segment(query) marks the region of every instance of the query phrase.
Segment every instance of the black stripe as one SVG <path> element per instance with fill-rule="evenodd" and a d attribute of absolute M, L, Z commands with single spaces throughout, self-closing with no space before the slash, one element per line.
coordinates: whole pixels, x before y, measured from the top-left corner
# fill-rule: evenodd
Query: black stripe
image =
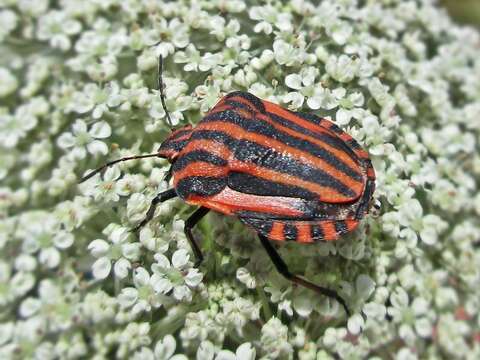
<path fill-rule="evenodd" d="M 338 126 L 329 120 L 320 117 L 312 113 L 298 112 L 294 112 L 294 114 L 301 118 L 324 128 L 329 129 L 331 128 L 333 132 L 340 133 L 344 132 Z M 336 128 L 337 129 L 333 129 L 332 126 Z"/>
<path fill-rule="evenodd" d="M 355 213 L 355 219 L 359 220 L 360 219 L 368 212 L 368 207 L 375 188 L 375 184 L 374 180 L 369 179 L 366 184 L 362 198 L 359 203 L 359 205 Z"/>
<path fill-rule="evenodd" d="M 348 232 L 348 229 L 346 225 L 345 221 L 341 220 L 338 220 L 334 222 L 335 229 L 338 235 L 344 234 Z"/>
<path fill-rule="evenodd" d="M 362 149 L 360 145 L 359 145 L 357 141 L 352 138 L 352 139 L 346 142 L 346 144 L 350 147 L 355 150 L 360 150 Z"/>
<path fill-rule="evenodd" d="M 190 140 L 191 139 L 185 139 L 187 140 L 177 141 L 168 141 L 168 140 L 161 144 L 160 149 L 162 150 L 166 150 L 171 149 L 177 151 L 177 152 L 181 150 L 187 145 Z"/>
<path fill-rule="evenodd" d="M 244 217 L 240 217 L 240 220 L 246 224 L 252 226 L 256 231 L 260 232 L 260 233 L 268 236 L 273 226 L 273 221 L 267 219 L 263 219 Z"/>
<path fill-rule="evenodd" d="M 321 159 L 333 167 L 337 169 L 357 182 L 362 182 L 363 179 L 361 174 L 350 167 L 332 153 L 325 149 L 320 147 L 309 141 L 295 137 L 277 129 L 270 124 L 260 119 L 256 118 L 254 121 L 246 119 L 241 116 L 233 110 L 224 110 L 226 111 L 219 112 L 206 116 L 202 121 L 208 122 L 215 121 L 222 121 L 231 123 L 241 127 L 246 131 L 262 135 L 279 141 L 286 145 L 308 153 Z"/>
<path fill-rule="evenodd" d="M 265 107 L 261 99 L 258 98 L 252 94 L 251 94 L 247 92 L 239 91 L 235 91 L 226 95 L 226 99 L 233 97 L 240 97 L 246 100 L 251 103 L 256 110 L 260 112 L 265 113 Z"/>
<path fill-rule="evenodd" d="M 180 180 L 175 188 L 176 192 L 182 199 L 186 199 L 190 195 L 211 196 L 217 194 L 223 190 L 226 186 L 226 178 L 218 177 L 212 177 L 190 176 L 191 177 L 186 177 Z"/>
<path fill-rule="evenodd" d="M 333 132 L 338 134 L 339 136 L 345 133 L 342 129 L 329 120 L 321 118 L 316 115 L 311 113 L 295 112 L 294 114 L 303 119 L 328 130 L 332 130 Z M 361 148 L 356 141 L 352 139 L 356 145 L 353 145 L 352 148 L 349 146 L 350 144 L 339 138 L 334 136 L 330 136 L 330 139 L 326 139 L 321 138 L 321 140 L 338 149 L 347 152 L 353 160 L 358 159 L 357 154 L 351 149 L 353 148 Z M 332 140 L 331 139 L 335 139 L 335 141 L 327 142 Z M 320 138 L 319 134 L 316 136 Z"/>
<path fill-rule="evenodd" d="M 287 222 L 285 222 L 284 230 L 284 234 L 285 240 L 290 241 L 295 241 L 297 238 L 297 228 L 294 224 Z"/>
<path fill-rule="evenodd" d="M 324 133 L 320 133 L 314 132 L 299 125 L 291 121 L 276 114 L 272 113 L 267 113 L 268 116 L 277 123 L 281 125 L 289 128 L 300 133 L 317 139 L 325 143 L 338 150 L 347 151 L 354 162 L 358 158 L 345 144 L 341 138 Z M 293 115 L 297 115 L 299 113 L 293 113 Z M 326 127 L 325 130 L 329 130 Z"/>
<path fill-rule="evenodd" d="M 245 173 L 235 172 L 230 172 L 228 176 L 228 186 L 233 189 L 243 193 L 260 195 L 265 196 L 283 196 L 295 198 L 300 198 L 308 200 L 317 200 L 319 195 L 301 187 L 283 184 L 274 182 Z"/>
<path fill-rule="evenodd" d="M 322 170 L 307 165 L 299 162 L 293 158 L 277 152 L 270 148 L 265 147 L 254 142 L 243 140 L 238 140 L 221 131 L 195 130 L 192 135 L 191 139 L 202 139 L 219 141 L 231 149 L 237 159 L 241 161 L 253 163 L 258 166 L 295 176 L 301 179 L 334 189 L 341 194 L 348 197 L 355 197 L 356 195 L 350 188 Z"/>
<path fill-rule="evenodd" d="M 198 162 L 200 161 L 212 164 L 218 166 L 228 166 L 228 161 L 224 159 L 205 150 L 193 150 L 181 156 L 177 160 L 173 165 L 173 171 L 175 172 L 179 171 L 183 169 L 191 163 Z"/>
<path fill-rule="evenodd" d="M 324 238 L 324 234 L 322 229 L 320 225 L 316 225 L 312 224 L 311 229 L 311 235 L 312 239 L 317 240 L 323 240 Z"/>
<path fill-rule="evenodd" d="M 245 110 L 249 112 L 253 115 L 255 111 L 253 108 L 243 103 L 237 101 L 231 100 L 227 100 L 227 104 L 233 107 L 232 108 L 233 112 L 235 108 L 240 108 Z M 225 111 L 224 109 L 223 111 Z"/>
<path fill-rule="evenodd" d="M 298 219 L 305 220 L 316 220 L 316 218 L 309 215 L 304 216 L 300 215 L 291 216 L 280 214 L 274 214 L 266 212 L 261 212 L 242 210 L 235 213 L 237 216 L 243 218 L 248 218 L 266 220 L 274 220 L 272 219 L 281 220 L 300 220 Z"/>

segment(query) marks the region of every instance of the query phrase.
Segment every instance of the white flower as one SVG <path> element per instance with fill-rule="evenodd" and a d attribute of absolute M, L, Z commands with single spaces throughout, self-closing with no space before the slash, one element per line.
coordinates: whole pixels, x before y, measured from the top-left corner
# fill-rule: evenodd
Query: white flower
<path fill-rule="evenodd" d="M 38 297 L 27 297 L 20 305 L 19 310 L 20 316 L 27 318 L 39 315 L 43 317 L 45 321 L 48 321 L 50 329 L 53 331 L 64 330 L 71 326 L 74 310 L 72 306 L 64 297 L 62 293 L 63 289 L 50 279 L 46 279 L 41 281 L 38 288 Z"/>
<path fill-rule="evenodd" d="M 4 10 L 0 11 L 0 24 L 1 22 L 2 26 L 0 29 L 0 41 L 4 42 L 3 41 L 7 35 L 8 36 L 16 27 L 18 22 L 18 18 L 16 14 L 12 11 L 7 9 Z"/>
<path fill-rule="evenodd" d="M 358 70 L 358 62 L 352 59 L 346 55 L 342 55 L 337 58 L 333 55 L 328 58 L 325 68 L 327 72 L 331 77 L 340 82 L 345 83 L 352 81 L 356 75 Z"/>
<path fill-rule="evenodd" d="M 175 53 L 174 58 L 175 63 L 187 63 L 184 67 L 184 71 L 207 71 L 215 67 L 222 60 L 220 54 L 212 54 L 208 52 L 203 55 L 196 49 L 194 45 L 189 44 L 185 51 L 179 51 Z"/>
<path fill-rule="evenodd" d="M 347 327 L 351 334 L 358 335 L 367 325 L 369 321 L 372 322 L 376 319 L 384 319 L 386 313 L 386 309 L 384 305 L 374 301 L 367 302 L 375 290 L 375 283 L 369 276 L 362 274 L 357 277 L 355 284 L 355 293 L 346 286 L 349 291 L 347 291 L 349 298 L 355 298 L 357 302 L 362 305 L 362 309 L 360 313 L 353 314 L 348 320 Z M 365 315 L 367 319 L 363 319 Z"/>
<path fill-rule="evenodd" d="M 238 280 L 247 286 L 247 288 L 253 289 L 257 286 L 255 278 L 250 273 L 247 269 L 242 267 L 237 269 L 236 276 Z"/>
<path fill-rule="evenodd" d="M 105 121 L 96 122 L 88 129 L 87 125 L 83 120 L 79 119 L 72 125 L 72 132 L 65 132 L 58 138 L 57 143 L 61 148 L 69 151 L 69 156 L 74 159 L 83 159 L 86 157 L 87 151 L 93 155 L 101 154 L 106 155 L 108 152 L 108 146 L 102 141 L 98 139 L 108 138 L 111 134 L 111 126 Z"/>
<path fill-rule="evenodd" d="M 288 341 L 288 331 L 286 326 L 282 324 L 278 318 L 272 317 L 268 322 L 263 325 L 261 332 L 261 337 L 260 341 L 265 353 L 275 358 L 280 357 L 286 357 L 290 356 L 293 352 L 292 345 Z"/>
<path fill-rule="evenodd" d="M 217 355 L 215 356 L 215 360 L 254 360 L 256 356 L 256 351 L 249 342 L 240 345 L 237 349 L 235 353 L 228 350 L 223 350 L 219 351 Z M 197 356 L 197 360 L 201 360 L 204 358 Z"/>
<path fill-rule="evenodd" d="M 51 46 L 56 47 L 64 51 L 70 50 L 71 44 L 70 36 L 74 35 L 80 32 L 82 26 L 80 22 L 69 17 L 65 12 L 59 11 L 51 11 L 39 18 L 37 37 L 41 40 L 48 40 Z"/>
<path fill-rule="evenodd" d="M 290 74 L 286 76 L 285 80 L 285 84 L 292 89 L 300 91 L 298 92 L 291 92 L 284 96 L 284 102 L 292 102 L 293 109 L 297 109 L 301 107 L 304 101 L 304 97 L 308 98 L 313 96 L 315 92 L 316 84 L 314 84 L 316 77 L 319 73 L 318 69 L 314 67 L 306 67 L 301 70 L 300 74 Z"/>
<path fill-rule="evenodd" d="M 410 303 L 408 295 L 403 288 L 397 287 L 391 295 L 391 300 L 392 306 L 387 309 L 388 314 L 393 317 L 393 321 L 399 324 L 399 334 L 401 338 L 409 344 L 413 344 L 415 340 L 415 332 L 421 337 L 430 337 L 433 330 L 433 325 L 432 320 L 428 313 L 430 306 L 426 300 L 420 297 L 416 298 Z"/>
<path fill-rule="evenodd" d="M 157 26 L 155 33 L 159 33 L 156 37 L 151 39 L 152 41 L 147 45 L 153 44 L 158 41 L 159 38 L 165 39 L 164 41 L 160 41 L 156 47 L 156 56 L 161 55 L 165 58 L 170 54 L 174 53 L 176 48 L 183 48 L 187 46 L 189 42 L 189 34 L 188 27 L 177 18 L 172 19 L 167 25 L 167 20 L 161 18 Z"/>
<path fill-rule="evenodd" d="M 27 136 L 28 132 L 34 129 L 38 124 L 38 116 L 42 114 L 35 105 L 35 102 L 22 105 L 16 108 L 14 115 L 12 115 L 0 108 L 0 139 L 2 147 L 9 148 L 15 147 L 19 141 Z M 45 110 L 42 106 L 40 110 Z"/>
<path fill-rule="evenodd" d="M 223 304 L 223 313 L 217 316 L 217 320 L 222 319 L 230 322 L 232 326 L 234 326 L 238 333 L 242 333 L 244 327 L 248 320 L 256 320 L 259 318 L 260 304 L 258 303 L 253 303 L 250 299 L 246 299 L 241 297 L 236 297 L 233 301 L 229 301 Z"/>
<path fill-rule="evenodd" d="M 178 124 L 181 119 L 183 119 L 183 111 L 185 111 L 189 108 L 193 101 L 192 97 L 184 94 L 188 88 L 187 84 L 177 79 L 165 77 L 164 79 L 165 85 L 166 106 L 170 114 L 170 117 L 174 126 Z M 165 113 L 158 94 L 150 100 L 149 114 L 155 123 L 151 124 L 147 124 L 146 130 L 151 132 L 157 129 L 162 123 L 157 120 L 161 118 L 165 118 Z"/>
<path fill-rule="evenodd" d="M 278 64 L 288 66 L 293 66 L 303 62 L 305 55 L 303 51 L 282 40 L 276 40 L 273 44 L 273 51 L 274 57 Z"/>
<path fill-rule="evenodd" d="M 12 274 L 12 269 L 10 265 L 5 262 L 0 260 L 0 305 L 4 306 L 15 300 L 17 298 L 24 296 L 28 291 L 32 289 L 35 284 L 35 277 L 29 272 L 17 272 L 16 274 Z"/>
<path fill-rule="evenodd" d="M 103 291 L 99 290 L 92 292 L 88 293 L 85 297 L 83 303 L 80 304 L 82 313 L 86 318 L 89 321 L 100 324 L 110 321 L 114 318 L 118 309 L 118 302 L 116 298 L 110 296 Z"/>
<path fill-rule="evenodd" d="M 22 229 L 18 231 L 19 236 L 24 238 L 22 246 L 24 252 L 30 254 L 38 254 L 38 258 L 39 262 L 48 268 L 54 268 L 59 266 L 62 257 L 61 252 L 71 247 L 74 242 L 74 237 L 72 233 L 62 230 L 59 222 L 51 215 L 39 211 L 37 212 L 27 213 L 21 218 L 20 223 L 22 223 Z"/>
<path fill-rule="evenodd" d="M 120 333 L 118 338 L 119 346 L 116 353 L 117 357 L 125 357 L 126 354 L 144 346 L 148 346 L 152 341 L 150 335 L 150 324 L 146 322 L 142 322 L 138 323 L 134 322 L 130 322 Z"/>
<path fill-rule="evenodd" d="M 320 85 L 314 87 L 313 95 L 307 99 L 307 104 L 312 110 L 323 109 L 330 110 L 335 108 L 339 105 L 340 101 L 346 94 L 346 90 L 342 87 L 334 89 L 333 91 Z"/>
<path fill-rule="evenodd" d="M 185 360 L 188 358 L 184 355 L 174 355 L 176 347 L 176 342 L 173 336 L 167 334 L 162 340 L 157 342 L 156 346 L 154 351 L 156 360 Z"/>
<path fill-rule="evenodd" d="M 184 300 L 191 301 L 192 297 L 192 293 L 191 289 L 197 287 L 202 280 L 203 276 L 198 270 L 199 269 L 191 268 L 189 261 L 189 255 L 186 249 L 182 249 L 175 251 L 172 257 L 171 264 L 167 257 L 162 254 L 156 254 L 155 257 L 156 263 L 151 266 L 154 273 L 152 277 L 154 284 L 155 291 L 164 294 L 169 294 L 173 289 L 173 297 L 178 300 Z"/>
<path fill-rule="evenodd" d="M 109 111 L 109 109 L 117 106 L 124 101 L 124 97 L 120 94 L 120 88 L 117 82 L 113 81 L 100 88 L 97 84 L 91 83 L 86 84 L 82 90 L 75 93 L 74 96 L 74 103 L 70 104 L 72 111 L 83 114 L 91 111 L 92 116 L 94 119 L 98 119 L 102 117 L 104 113 Z"/>
<path fill-rule="evenodd" d="M 9 69 L 2 67 L 0 67 L 0 98 L 5 97 L 11 94 L 17 89 L 18 85 L 18 81 L 16 77 L 9 71 Z"/>
<path fill-rule="evenodd" d="M 257 23 L 253 29 L 256 32 L 263 32 L 267 34 L 271 33 L 274 26 L 281 31 L 288 32 L 292 31 L 292 27 L 291 14 L 284 12 L 280 12 L 274 7 L 270 5 L 264 6 L 254 6 L 250 8 L 249 13 L 250 18 L 254 20 L 262 20 Z"/>
<path fill-rule="evenodd" d="M 125 287 L 119 295 L 118 299 L 121 306 L 127 308 L 132 307 L 132 312 L 136 315 L 142 312 L 150 312 L 152 308 L 158 308 L 162 305 L 161 298 L 154 290 L 155 283 L 153 277 L 149 274 L 147 270 L 141 267 L 137 267 L 133 273 L 133 277 L 134 287 Z"/>
<path fill-rule="evenodd" d="M 189 359 L 184 355 L 180 354 L 174 354 L 176 347 L 176 343 L 175 338 L 171 335 L 166 335 L 163 339 L 157 342 L 153 352 L 150 348 L 144 347 L 139 351 L 134 354 L 133 359 L 144 360 L 185 360 Z"/>
<path fill-rule="evenodd" d="M 48 10 L 49 4 L 48 0 L 19 0 L 17 5 L 20 11 L 24 14 L 28 15 L 32 17 L 37 17 L 44 13 Z"/>
<path fill-rule="evenodd" d="M 140 252 L 140 244 L 129 242 L 130 234 L 127 228 L 120 227 L 116 227 L 112 230 L 106 229 L 110 232 L 108 238 L 110 242 L 100 239 L 93 240 L 88 246 L 88 249 L 97 260 L 93 263 L 92 268 L 93 276 L 97 279 L 101 280 L 107 278 L 111 271 L 113 262 L 114 275 L 121 279 L 126 278 L 131 268 L 131 261 L 135 261 L 138 259 Z"/>

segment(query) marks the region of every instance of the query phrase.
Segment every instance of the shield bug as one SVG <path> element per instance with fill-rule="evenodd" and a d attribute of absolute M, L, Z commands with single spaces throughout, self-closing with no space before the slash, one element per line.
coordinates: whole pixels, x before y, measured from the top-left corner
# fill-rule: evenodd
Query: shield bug
<path fill-rule="evenodd" d="M 287 110 L 278 105 L 258 98 L 247 92 L 235 91 L 224 96 L 195 127 L 189 125 L 172 131 L 155 154 L 127 157 L 108 163 L 84 177 L 83 181 L 109 166 L 121 161 L 151 157 L 166 158 L 171 164 L 167 180 L 173 179 L 173 188 L 159 194 L 153 199 L 144 220 L 133 230 L 137 230 L 153 218 L 156 205 L 178 196 L 187 203 L 200 207 L 185 221 L 185 232 L 199 265 L 203 258 L 201 250 L 192 233 L 192 228 L 211 210 L 236 217 L 256 231 L 261 242 L 279 273 L 289 280 L 337 300 L 348 311 L 345 301 L 333 290 L 319 286 L 291 273 L 269 240 L 311 243 L 318 241 L 334 241 L 342 235 L 353 231 L 369 210 L 375 186 L 375 173 L 368 155 L 353 138 L 330 121 L 311 114 Z M 165 105 L 162 76 L 162 58 L 159 62 L 159 93 L 168 121 L 171 125 L 170 115 Z"/>

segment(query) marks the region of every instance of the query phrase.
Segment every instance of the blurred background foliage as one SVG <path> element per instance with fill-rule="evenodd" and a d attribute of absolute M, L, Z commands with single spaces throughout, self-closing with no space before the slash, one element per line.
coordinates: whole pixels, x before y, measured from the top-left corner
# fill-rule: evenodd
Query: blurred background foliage
<path fill-rule="evenodd" d="M 480 29 L 480 0 L 441 0 L 441 3 L 446 7 L 453 18 L 459 23 L 473 25 Z"/>

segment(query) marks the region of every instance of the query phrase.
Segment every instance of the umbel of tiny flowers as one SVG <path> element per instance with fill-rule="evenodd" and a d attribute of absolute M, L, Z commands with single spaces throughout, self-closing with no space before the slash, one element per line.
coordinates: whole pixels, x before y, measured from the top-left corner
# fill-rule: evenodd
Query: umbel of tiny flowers
<path fill-rule="evenodd" d="M 380 358 L 392 354 L 397 359 L 480 358 L 479 334 L 480 230 L 479 176 L 480 60 L 478 31 L 452 23 L 436 0 L 401 1 L 303 0 L 256 2 L 230 1 L 96 1 L 0 0 L 0 359 L 177 359 L 334 359 Z M 183 227 L 192 207 L 173 200 L 158 206 L 155 219 L 137 234 L 127 232 L 143 218 L 153 196 L 171 186 L 162 180 L 169 164 L 161 159 L 126 162 L 113 167 L 77 186 L 76 181 L 91 168 L 115 158 L 155 151 L 169 131 L 157 84 L 158 55 L 163 55 L 166 104 L 174 126 L 195 125 L 227 93 L 240 89 L 287 108 L 329 118 L 357 140 L 370 156 L 377 176 L 375 198 L 382 204 L 379 217 L 368 216 L 354 233 L 338 241 L 321 244 L 277 244 L 292 273 L 338 290 L 354 313 L 347 320 L 336 304 L 306 289 L 295 287 L 276 274 L 253 234 L 240 223 L 211 214 L 195 227 L 194 234 L 206 256 L 200 271 L 194 268 Z"/>

